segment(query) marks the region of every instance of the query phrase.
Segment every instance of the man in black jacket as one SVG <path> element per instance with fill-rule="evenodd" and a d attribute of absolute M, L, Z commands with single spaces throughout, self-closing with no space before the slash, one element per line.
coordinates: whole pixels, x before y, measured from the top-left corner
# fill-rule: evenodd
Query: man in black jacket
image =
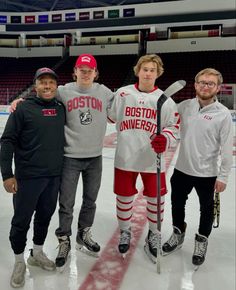
<path fill-rule="evenodd" d="M 25 280 L 25 276 L 26 266 L 24 258 L 24 251 L 27 239 L 27 234 L 34 211 L 33 248 L 27 261 L 29 265 L 38 266 L 49 271 L 55 269 L 55 264 L 47 258 L 43 251 L 43 245 L 45 241 L 50 221 L 56 207 L 62 167 L 63 155 L 65 114 L 63 105 L 54 98 L 57 90 L 57 76 L 55 72 L 48 68 L 41 68 L 37 70 L 34 80 L 37 96 L 28 98 L 25 101 L 18 105 L 17 110 L 10 115 L 1 139 L 0 162 L 4 188 L 8 192 L 13 194 L 14 213 L 11 224 L 10 237 L 11 246 L 15 255 L 15 263 L 11 279 L 11 287 L 23 287 Z M 13 155 L 15 164 L 15 171 L 13 174 L 12 165 Z"/>

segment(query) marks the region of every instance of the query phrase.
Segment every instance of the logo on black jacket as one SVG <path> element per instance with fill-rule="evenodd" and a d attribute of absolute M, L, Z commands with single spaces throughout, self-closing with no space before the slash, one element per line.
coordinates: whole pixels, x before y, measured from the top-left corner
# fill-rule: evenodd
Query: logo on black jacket
<path fill-rule="evenodd" d="M 42 109 L 42 112 L 43 116 L 57 116 L 57 110 L 55 109 Z"/>

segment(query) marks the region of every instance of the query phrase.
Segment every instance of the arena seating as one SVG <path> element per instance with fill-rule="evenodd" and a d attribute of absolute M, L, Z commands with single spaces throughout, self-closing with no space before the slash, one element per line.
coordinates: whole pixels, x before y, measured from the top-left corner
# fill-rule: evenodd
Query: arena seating
<path fill-rule="evenodd" d="M 197 72 L 206 67 L 213 67 L 220 71 L 223 75 L 224 83 L 236 83 L 236 51 L 202 51 L 200 52 L 191 52 L 163 53 L 159 54 L 163 60 L 165 72 L 157 81 L 159 87 L 164 90 L 173 82 L 179 79 L 185 79 L 187 83 L 186 87 L 174 96 L 175 102 L 179 102 L 184 99 L 194 97 L 194 78 Z M 52 68 L 56 67 L 56 70 L 59 76 L 59 84 L 64 84 L 73 80 L 72 75 L 76 57 L 68 57 L 58 68 L 56 65 L 61 62 L 61 58 L 55 57 L 50 58 L 21 58 L 17 59 L 9 58 L 0 58 L 0 104 L 4 104 L 19 96 L 19 94 L 32 84 L 33 76 L 37 68 L 44 66 Z M 135 80 L 133 72 L 133 67 L 136 62 L 137 55 L 109 55 L 105 56 L 96 56 L 98 64 L 99 76 L 98 82 L 104 84 L 114 90 L 125 84 L 133 83 Z"/>
<path fill-rule="evenodd" d="M 195 97 L 194 84 L 194 78 L 197 72 L 203 69 L 208 67 L 212 67 L 220 71 L 223 75 L 224 83 L 236 83 L 236 51 L 228 51 L 209 51 L 187 52 L 169 53 L 163 54 L 159 54 L 163 60 L 164 66 L 165 71 L 158 81 L 159 86 L 163 89 L 167 87 L 173 82 L 179 79 L 183 79 L 186 80 L 187 84 L 185 88 L 174 96 L 174 101 L 179 102 L 184 99 L 191 98 Z"/>
<path fill-rule="evenodd" d="M 61 59 L 57 57 L 48 58 L 41 57 L 37 58 L 0 58 L 0 105 L 6 104 L 12 100 L 17 97 L 32 84 L 35 71 L 40 67 L 47 66 L 52 67 Z"/>
<path fill-rule="evenodd" d="M 122 86 L 130 70 L 135 62 L 137 55 L 114 55 L 116 56 L 109 55 L 104 56 L 96 56 L 99 74 L 98 82 L 103 84 L 109 87 L 113 91 Z M 60 78 L 60 83 L 66 83 L 72 80 L 73 68 L 76 61 L 76 57 L 70 57 L 67 61 L 62 64 L 63 65 L 58 68 L 57 72 Z"/>

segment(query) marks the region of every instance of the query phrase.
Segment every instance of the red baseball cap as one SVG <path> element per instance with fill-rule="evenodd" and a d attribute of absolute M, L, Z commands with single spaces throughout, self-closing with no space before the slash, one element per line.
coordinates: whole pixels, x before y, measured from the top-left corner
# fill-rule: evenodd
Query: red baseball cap
<path fill-rule="evenodd" d="M 88 54 L 81 54 L 77 59 L 75 65 L 75 67 L 80 67 L 84 65 L 88 66 L 92 69 L 93 69 L 97 68 L 97 64 L 96 60 L 92 55 Z"/>

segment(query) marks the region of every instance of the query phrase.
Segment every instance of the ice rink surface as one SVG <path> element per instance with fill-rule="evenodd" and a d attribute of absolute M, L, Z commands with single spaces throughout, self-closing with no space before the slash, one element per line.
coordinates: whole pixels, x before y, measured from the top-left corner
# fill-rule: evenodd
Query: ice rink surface
<path fill-rule="evenodd" d="M 148 229 L 145 216 L 145 202 L 140 193 L 137 197 L 132 229 L 133 233 L 131 250 L 124 260 L 117 252 L 117 244 L 119 239 L 116 217 L 115 197 L 113 189 L 114 136 L 115 126 L 108 126 L 105 149 L 103 153 L 103 174 L 102 183 L 97 203 L 97 209 L 95 221 L 92 231 L 93 237 L 102 247 L 99 258 L 95 258 L 75 250 L 75 242 L 77 219 L 81 201 L 81 192 L 82 186 L 80 181 L 78 188 L 74 214 L 71 257 L 66 268 L 63 273 L 49 272 L 36 267 L 27 266 L 25 286 L 20 289 L 29 290 L 118 290 L 225 290 L 235 290 L 235 176 L 235 157 L 226 191 L 221 194 L 221 211 L 219 228 L 213 229 L 209 241 L 206 262 L 195 273 L 191 261 L 194 246 L 194 236 L 198 229 L 199 213 L 199 204 L 195 191 L 191 193 L 186 206 L 186 221 L 188 225 L 184 245 L 181 249 L 168 256 L 161 258 L 161 274 L 157 274 L 156 267 L 145 255 L 143 248 Z M 13 212 L 11 194 L 4 191 L 1 181 L 0 189 L 0 290 L 12 289 L 9 284 L 14 262 L 14 257 L 8 240 L 11 219 Z M 166 196 L 166 201 L 164 221 L 162 227 L 162 242 L 169 238 L 172 231 L 171 220 L 170 195 L 170 188 L 169 179 L 173 170 L 177 153 L 170 153 L 166 157 L 168 165 L 167 183 L 169 192 Z M 54 232 L 58 225 L 58 215 L 56 211 L 51 222 L 44 249 L 50 258 L 55 259 L 58 245 Z M 32 225 L 28 234 L 28 243 L 25 252 L 25 259 L 29 254 L 29 250 L 32 246 Z M 141 189 L 141 182 L 138 187 Z"/>

